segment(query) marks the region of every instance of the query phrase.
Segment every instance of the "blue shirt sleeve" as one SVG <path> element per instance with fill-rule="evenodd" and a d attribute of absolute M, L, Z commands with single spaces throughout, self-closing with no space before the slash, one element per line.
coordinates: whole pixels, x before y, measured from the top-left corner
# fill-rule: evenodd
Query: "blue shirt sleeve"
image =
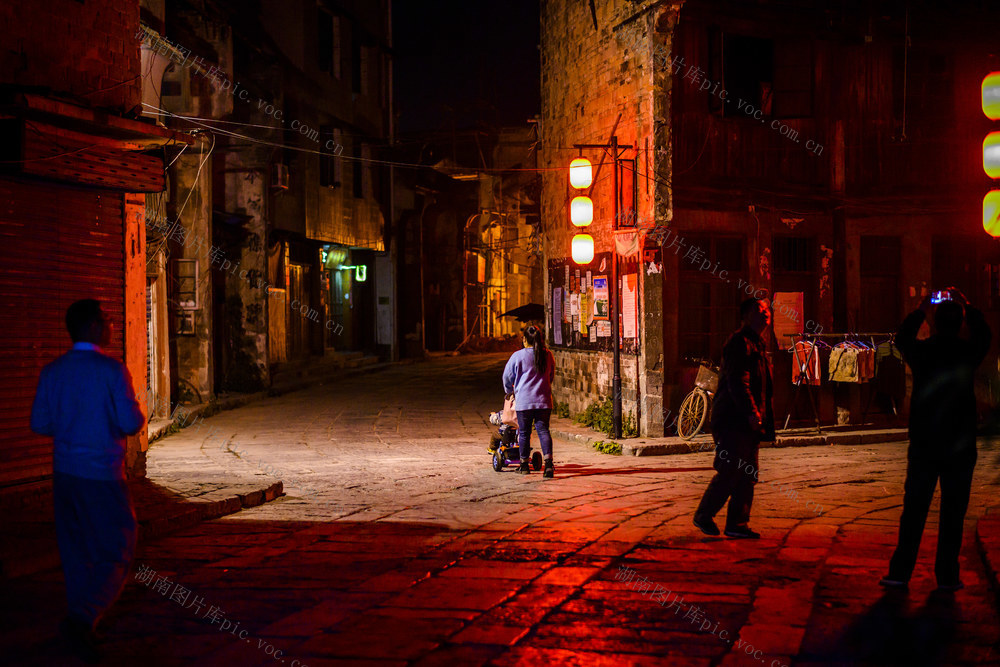
<path fill-rule="evenodd" d="M 134 435 L 141 429 L 145 422 L 145 418 L 135 397 L 130 374 L 126 368 L 122 367 L 117 379 L 113 392 L 114 407 L 119 427 L 122 432 L 127 435 Z"/>
<path fill-rule="evenodd" d="M 33 404 L 30 420 L 30 427 L 32 431 L 41 435 L 54 435 L 54 427 L 49 403 L 47 373 L 47 369 L 43 369 L 40 375 L 37 389 Z"/>
<path fill-rule="evenodd" d="M 515 361 L 516 353 L 508 360 L 503 373 L 503 388 L 506 396 L 512 392 L 517 379 L 516 373 L 517 367 L 517 362 Z"/>

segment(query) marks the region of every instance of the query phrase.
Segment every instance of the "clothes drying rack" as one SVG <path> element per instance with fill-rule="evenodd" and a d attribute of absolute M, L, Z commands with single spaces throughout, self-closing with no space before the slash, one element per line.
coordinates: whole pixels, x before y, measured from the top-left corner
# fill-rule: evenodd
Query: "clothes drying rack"
<path fill-rule="evenodd" d="M 784 423 L 783 430 L 788 428 L 799 390 L 805 385 L 816 424 L 817 432 L 822 436 L 822 430 L 815 396 L 812 391 L 812 386 L 806 381 L 807 371 L 813 359 L 813 355 L 817 354 L 817 347 L 813 344 L 805 360 L 799 361 L 798 355 L 793 353 L 793 363 L 798 364 L 799 374 L 789 404 Z M 811 342 L 820 339 L 828 339 L 849 340 L 866 339 L 875 348 L 875 337 L 893 337 L 893 334 L 881 332 L 870 333 L 844 332 L 842 333 L 805 333 L 783 334 L 788 338 L 792 339 L 792 347 L 798 342 L 805 341 Z M 875 394 L 874 389 L 869 398 L 862 421 L 867 414 Z"/>

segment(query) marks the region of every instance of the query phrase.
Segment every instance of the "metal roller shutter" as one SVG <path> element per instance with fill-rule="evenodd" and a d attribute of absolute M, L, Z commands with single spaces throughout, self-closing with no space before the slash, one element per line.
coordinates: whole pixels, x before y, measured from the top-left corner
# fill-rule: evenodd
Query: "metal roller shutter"
<path fill-rule="evenodd" d="M 124 238 L 123 195 L 111 192 L 0 179 L 0 317 L 5 329 L 0 344 L 0 487 L 37 480 L 52 475 L 51 439 L 33 434 L 29 427 L 30 412 L 41 367 L 70 348 L 71 342 L 64 326 L 65 309 L 77 299 L 98 298 L 113 324 L 112 340 L 105 352 L 121 361 L 123 357 L 124 313 Z"/>

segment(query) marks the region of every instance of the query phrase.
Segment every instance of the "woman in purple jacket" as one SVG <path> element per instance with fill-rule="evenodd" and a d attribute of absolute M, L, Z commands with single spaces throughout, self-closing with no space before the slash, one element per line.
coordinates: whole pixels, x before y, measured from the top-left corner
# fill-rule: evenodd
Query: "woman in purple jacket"
<path fill-rule="evenodd" d="M 515 394 L 520 456 L 520 466 L 517 472 L 521 474 L 529 474 L 530 437 L 532 424 L 537 431 L 544 460 L 543 478 L 552 478 L 554 473 L 552 457 L 552 440 L 548 429 L 552 408 L 551 385 L 554 378 L 555 361 L 552 354 L 545 346 L 543 332 L 539 327 L 532 325 L 525 330 L 524 339 L 525 348 L 514 353 L 507 363 L 503 375 L 503 385 L 505 394 Z"/>

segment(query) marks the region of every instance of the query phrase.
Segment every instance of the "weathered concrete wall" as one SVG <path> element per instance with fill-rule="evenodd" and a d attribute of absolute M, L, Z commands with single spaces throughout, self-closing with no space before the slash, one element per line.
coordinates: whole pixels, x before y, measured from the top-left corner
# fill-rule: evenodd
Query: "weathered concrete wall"
<path fill-rule="evenodd" d="M 571 194 L 565 169 L 576 154 L 574 143 L 606 144 L 614 131 L 620 143 L 634 146 L 621 156 L 636 159 L 637 185 L 637 216 L 648 224 L 666 224 L 672 219 L 670 182 L 670 75 L 665 66 L 655 64 L 659 49 L 670 51 L 670 38 L 679 5 L 619 0 L 596 1 L 593 16 L 587 3 L 563 0 L 542 3 L 542 146 L 539 167 L 558 170 L 543 172 L 542 213 L 544 228 L 543 250 L 546 261 L 550 258 L 569 257 L 573 229 L 568 221 L 567 206 Z M 640 265 L 639 294 L 640 323 L 639 400 L 637 404 L 641 435 L 662 435 L 664 426 L 663 386 L 662 292 L 663 276 L 658 257 Z M 597 399 L 597 393 L 610 394 L 597 377 L 599 368 L 610 367 L 612 354 L 556 351 L 558 364 L 574 369 L 570 372 L 590 375 L 586 378 L 563 377 L 556 390 L 556 400 L 584 405 Z M 601 151 L 589 150 L 585 153 L 595 165 L 595 184 L 590 195 L 594 202 L 594 222 L 587 231 L 594 236 L 596 253 L 612 250 L 613 198 L 612 168 L 607 160 L 598 173 L 596 166 L 602 159 Z M 630 370 L 622 354 L 623 384 Z M 595 357 L 593 362 L 578 362 L 580 355 Z M 595 392 L 582 396 L 574 395 L 578 391 Z"/>
<path fill-rule="evenodd" d="M 205 167 L 199 171 L 198 166 L 205 160 L 212 144 L 211 140 L 202 135 L 202 140 L 178 158 L 173 173 L 176 184 L 171 198 L 179 207 L 188 201 L 176 217 L 186 231 L 186 239 L 200 239 L 200 245 L 193 241 L 178 247 L 174 258 L 198 260 L 198 309 L 194 311 L 194 335 L 175 335 L 178 377 L 191 383 L 201 395 L 202 400 L 208 400 L 215 392 L 213 368 L 213 301 L 211 273 L 213 269 L 208 252 L 212 246 L 212 221 L 211 170 Z M 190 399 L 184 393 L 182 383 L 179 400 Z"/>
<path fill-rule="evenodd" d="M 238 364 L 251 364 L 256 367 L 256 372 L 251 368 L 237 369 L 237 373 L 259 376 L 261 386 L 269 386 L 267 295 L 259 282 L 267 278 L 266 251 L 266 205 L 268 178 L 266 158 L 246 160 L 247 153 L 228 153 L 227 157 L 226 190 L 226 211 L 250 216 L 247 224 L 248 238 L 241 248 L 236 269 L 226 275 L 226 299 L 239 299 L 242 306 L 242 320 L 228 325 L 241 332 L 239 344 L 242 350 L 249 355 L 249 359 L 230 353 L 230 360 Z"/>

